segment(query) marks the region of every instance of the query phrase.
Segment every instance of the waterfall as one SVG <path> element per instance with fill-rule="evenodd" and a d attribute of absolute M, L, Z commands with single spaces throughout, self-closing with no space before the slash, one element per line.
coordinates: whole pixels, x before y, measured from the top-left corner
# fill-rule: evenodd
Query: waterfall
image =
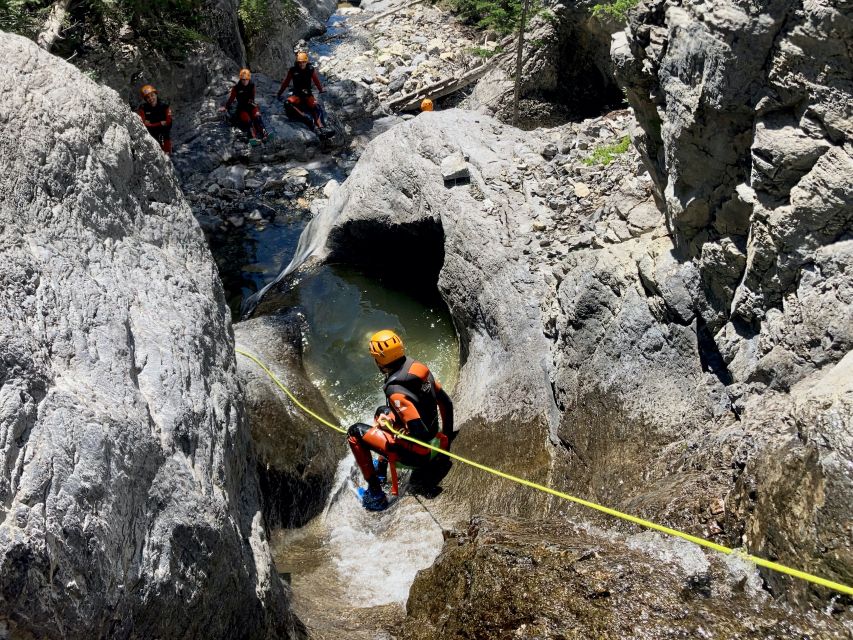
<path fill-rule="evenodd" d="M 300 235 L 295 253 L 289 263 L 283 268 L 275 279 L 255 293 L 243 300 L 240 311 L 241 319 L 247 319 L 264 298 L 268 291 L 280 283 L 289 275 L 295 271 L 310 258 L 315 256 L 321 258 L 325 257 L 326 241 L 333 223 L 346 202 L 346 196 L 339 195 L 345 190 L 339 189 L 325 208 L 316 212 Z"/>

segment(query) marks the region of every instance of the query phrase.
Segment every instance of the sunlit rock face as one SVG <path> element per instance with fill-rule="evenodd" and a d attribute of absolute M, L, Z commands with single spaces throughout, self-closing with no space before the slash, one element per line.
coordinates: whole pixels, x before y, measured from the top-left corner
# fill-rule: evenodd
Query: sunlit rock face
<path fill-rule="evenodd" d="M 213 263 L 202 234 L 178 188 L 170 164 L 140 122 L 113 91 L 97 85 L 68 64 L 43 52 L 27 39 L 0 35 L 0 53 L 7 64 L 0 80 L 1 146 L 5 161 L 0 186 L 0 438 L 0 619 L 15 637 L 85 638 L 170 637 L 180 638 L 295 637 L 295 624 L 266 543 L 254 464 L 249 458 L 249 431 L 236 372 L 229 315 Z"/>

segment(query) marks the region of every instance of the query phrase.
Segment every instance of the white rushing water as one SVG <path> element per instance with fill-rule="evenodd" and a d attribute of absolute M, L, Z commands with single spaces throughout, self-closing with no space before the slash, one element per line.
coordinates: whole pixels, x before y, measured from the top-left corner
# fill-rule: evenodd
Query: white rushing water
<path fill-rule="evenodd" d="M 326 548 L 343 585 L 351 607 L 369 607 L 393 603 L 404 604 L 416 573 L 431 564 L 443 546 L 442 530 L 422 505 L 413 497 L 405 497 L 405 477 L 401 478 L 401 499 L 392 499 L 389 509 L 379 513 L 366 512 L 361 506 L 354 481 L 360 474 L 351 455 L 347 455 L 339 465 L 334 488 L 326 509 L 321 517 L 329 536 Z"/>

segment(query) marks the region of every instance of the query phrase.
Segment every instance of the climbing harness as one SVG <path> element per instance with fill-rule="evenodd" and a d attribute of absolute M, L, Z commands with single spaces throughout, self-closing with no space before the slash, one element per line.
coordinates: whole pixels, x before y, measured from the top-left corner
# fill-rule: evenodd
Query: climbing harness
<path fill-rule="evenodd" d="M 495 469 L 410 437 L 391 428 L 392 432 L 399 438 L 412 442 L 429 449 L 435 454 L 440 454 L 491 474 L 567 501 L 572 502 L 634 524 L 679 538 L 724 554 L 739 557 L 756 565 L 828 588 L 853 597 L 853 588 L 844 584 L 827 579 L 746 553 L 740 550 L 730 548 L 699 537 L 634 516 L 610 508 Z M 306 407 L 291 393 L 261 361 L 254 356 L 238 348 L 237 353 L 254 361 L 290 399 L 296 406 L 319 422 L 345 435 L 346 430 L 334 425 Z"/>

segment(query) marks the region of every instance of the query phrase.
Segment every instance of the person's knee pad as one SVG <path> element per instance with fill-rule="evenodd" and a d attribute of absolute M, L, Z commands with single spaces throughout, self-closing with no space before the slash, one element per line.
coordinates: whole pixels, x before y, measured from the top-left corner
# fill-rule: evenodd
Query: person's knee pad
<path fill-rule="evenodd" d="M 287 104 L 294 106 L 298 106 L 299 105 L 301 101 L 299 97 L 295 95 L 290 95 L 286 100 Z"/>
<path fill-rule="evenodd" d="M 393 413 L 391 409 L 388 405 L 382 405 L 376 408 L 374 415 L 374 419 L 376 419 L 381 415 L 388 416 L 392 421 L 394 418 Z"/>
<path fill-rule="evenodd" d="M 351 426 L 348 430 L 348 436 L 357 440 L 361 440 L 365 434 L 371 427 L 363 423 L 356 423 Z"/>
<path fill-rule="evenodd" d="M 308 96 L 306 99 L 306 103 L 309 108 L 313 109 L 315 108 L 317 103 L 316 99 L 312 96 Z"/>

